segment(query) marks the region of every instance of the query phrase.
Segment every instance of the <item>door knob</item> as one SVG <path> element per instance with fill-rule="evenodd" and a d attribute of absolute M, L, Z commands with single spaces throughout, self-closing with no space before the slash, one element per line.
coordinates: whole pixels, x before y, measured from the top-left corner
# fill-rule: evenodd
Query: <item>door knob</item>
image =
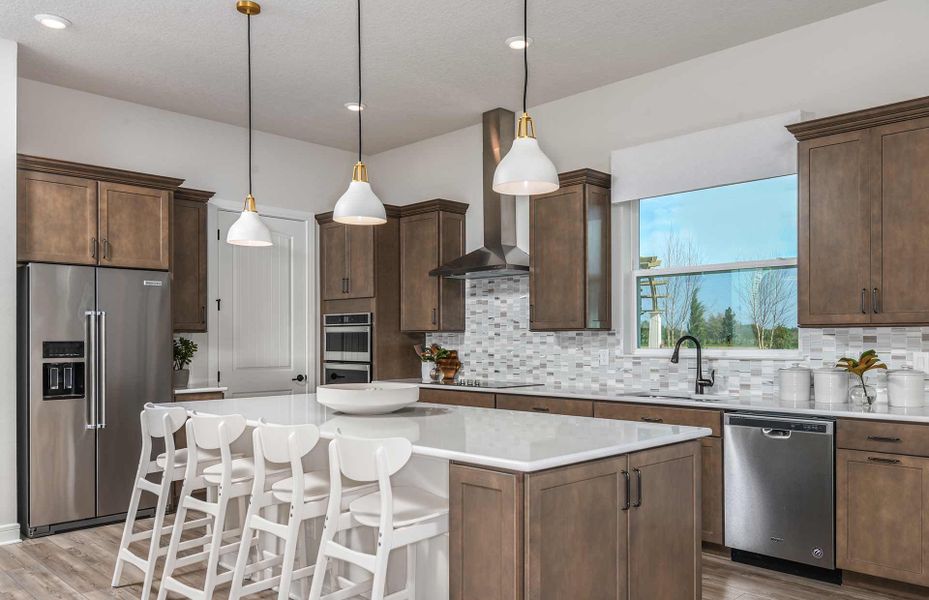
<path fill-rule="evenodd" d="M 306 380 L 306 376 L 302 374 L 298 374 L 295 378 L 292 378 L 292 381 L 299 382 L 303 383 L 302 382 Z"/>

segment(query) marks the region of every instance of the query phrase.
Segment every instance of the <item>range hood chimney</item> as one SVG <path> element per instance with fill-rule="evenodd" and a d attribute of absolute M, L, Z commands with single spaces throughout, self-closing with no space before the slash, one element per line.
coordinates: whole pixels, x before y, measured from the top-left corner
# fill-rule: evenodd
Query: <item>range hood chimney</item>
<path fill-rule="evenodd" d="M 429 275 L 458 279 L 524 276 L 529 273 L 529 255 L 516 246 L 516 197 L 498 194 L 492 188 L 494 172 L 503 155 L 511 146 L 515 137 L 514 129 L 515 113 L 500 107 L 483 113 L 483 196 L 484 246 L 431 271 Z"/>

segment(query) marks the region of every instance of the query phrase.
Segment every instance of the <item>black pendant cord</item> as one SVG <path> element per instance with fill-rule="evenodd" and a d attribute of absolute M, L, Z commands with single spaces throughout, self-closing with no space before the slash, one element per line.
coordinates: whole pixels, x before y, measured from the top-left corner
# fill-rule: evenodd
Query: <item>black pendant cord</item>
<path fill-rule="evenodd" d="M 358 134 L 358 162 L 362 162 L 362 71 L 361 38 L 361 0 L 357 0 L 357 46 L 358 68 Z"/>
<path fill-rule="evenodd" d="M 523 38 L 524 48 L 524 75 L 523 98 L 523 113 L 527 113 L 527 94 L 529 70 L 528 65 L 528 50 L 529 40 L 527 31 L 528 29 L 527 22 L 528 4 L 528 0 L 524 0 L 524 34 Z"/>
<path fill-rule="evenodd" d="M 247 65 L 248 73 L 247 80 L 248 94 L 247 98 L 248 108 L 248 194 L 252 195 L 252 78 L 251 55 L 251 28 L 250 24 L 251 16 L 250 13 L 247 17 Z"/>

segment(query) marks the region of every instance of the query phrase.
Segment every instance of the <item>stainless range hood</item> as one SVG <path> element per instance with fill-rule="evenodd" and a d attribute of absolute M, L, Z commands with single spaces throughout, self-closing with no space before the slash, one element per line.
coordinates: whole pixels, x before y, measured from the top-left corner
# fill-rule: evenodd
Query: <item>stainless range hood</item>
<path fill-rule="evenodd" d="M 464 279 L 521 276 L 529 275 L 529 255 L 516 246 L 516 197 L 497 194 L 492 188 L 494 172 L 503 155 L 512 145 L 514 138 L 514 112 L 501 108 L 483 113 L 483 198 L 484 246 L 460 257 L 431 271 L 430 275 L 446 278 Z"/>

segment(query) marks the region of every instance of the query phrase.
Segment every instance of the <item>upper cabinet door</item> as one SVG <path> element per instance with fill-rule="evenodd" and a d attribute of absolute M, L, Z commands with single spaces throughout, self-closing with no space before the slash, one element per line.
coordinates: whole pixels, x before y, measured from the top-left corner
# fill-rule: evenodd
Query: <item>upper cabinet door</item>
<path fill-rule="evenodd" d="M 929 322 L 929 210 L 929 117 L 879 127 L 872 130 L 873 157 L 872 170 L 873 175 L 871 228 L 871 321 L 877 324 L 924 324 Z"/>
<path fill-rule="evenodd" d="M 172 224 L 174 242 L 173 246 L 172 281 L 172 316 L 175 332 L 207 332 L 207 205 L 203 202 L 184 200 L 175 200 Z"/>
<path fill-rule="evenodd" d="M 374 239 L 376 226 L 364 226 L 350 225 L 346 227 L 347 245 L 347 292 L 341 297 L 348 298 L 369 298 L 375 296 L 375 246 Z"/>
<path fill-rule="evenodd" d="M 465 331 L 465 283 L 462 279 L 441 278 L 439 282 L 439 331 Z M 465 214 L 442 211 L 439 215 L 439 264 L 445 264 L 465 254 Z"/>
<path fill-rule="evenodd" d="M 147 269 L 168 270 L 170 265 L 170 254 L 169 233 L 171 192 L 163 190 L 106 182 L 99 182 L 99 214 L 100 264 L 104 266 L 125 267 Z"/>
<path fill-rule="evenodd" d="M 336 222 L 330 222 L 320 225 L 320 283 L 322 300 L 335 300 L 344 298 L 346 293 L 347 263 L 347 243 L 346 226 Z"/>
<path fill-rule="evenodd" d="M 868 131 L 857 131 L 818 138 L 801 142 L 798 147 L 799 201 L 798 274 L 798 319 L 800 325 L 819 325 L 864 324 L 870 322 L 870 272 L 869 257 L 874 245 L 870 235 L 871 201 L 868 164 Z"/>
<path fill-rule="evenodd" d="M 585 328 L 586 284 L 585 279 L 586 219 L 584 185 L 570 185 L 549 194 L 532 197 L 530 203 L 530 327 L 534 330 L 576 330 Z"/>
<path fill-rule="evenodd" d="M 439 212 L 431 212 L 402 218 L 400 224 L 401 267 L 400 271 L 401 293 L 400 315 L 402 331 L 437 331 L 439 327 L 439 279 L 428 274 L 439 265 Z"/>
<path fill-rule="evenodd" d="M 32 171 L 20 170 L 18 174 L 17 207 L 17 245 L 19 262 L 35 261 L 92 265 L 97 263 L 97 182 L 92 180 Z"/>

